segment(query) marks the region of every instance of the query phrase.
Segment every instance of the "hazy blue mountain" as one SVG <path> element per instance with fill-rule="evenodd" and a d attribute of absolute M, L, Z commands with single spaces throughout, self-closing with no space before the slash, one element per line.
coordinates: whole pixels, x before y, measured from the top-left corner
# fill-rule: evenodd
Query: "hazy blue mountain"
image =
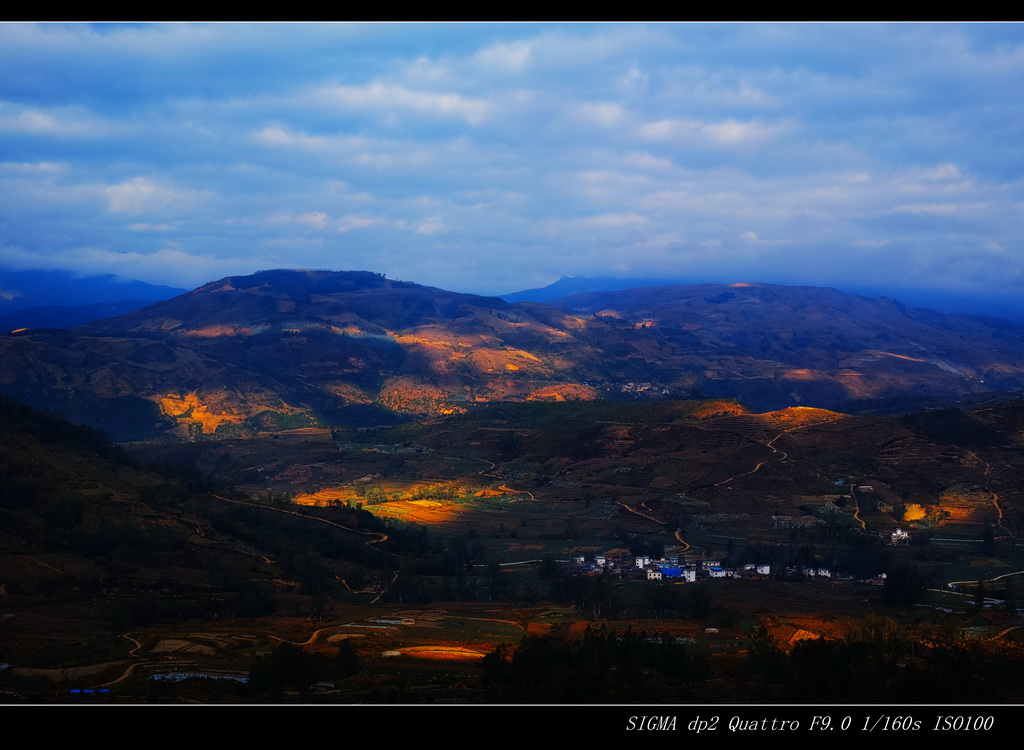
<path fill-rule="evenodd" d="M 940 290 L 905 288 L 889 286 L 843 285 L 837 289 L 846 293 L 872 298 L 887 297 L 913 308 L 926 308 L 945 313 L 961 313 L 1001 318 L 1024 323 L 1024 301 L 1016 294 L 972 293 Z M 574 295 L 591 292 L 611 292 L 636 288 L 703 283 L 707 281 L 666 277 L 656 278 L 564 277 L 545 287 L 531 289 L 500 295 L 501 299 L 510 302 L 550 302 Z"/>
<path fill-rule="evenodd" d="M 0 331 L 6 332 L 27 328 L 71 328 L 91 322 L 132 312 L 152 304 L 153 300 L 119 300 L 121 301 L 69 306 L 57 305 L 49 305 L 37 306 L 19 310 L 0 316 Z"/>
<path fill-rule="evenodd" d="M 842 290 L 848 293 L 871 297 L 888 297 L 899 301 L 909 307 L 927 308 L 944 313 L 959 313 L 1001 318 L 1018 322 L 1024 322 L 1024 302 L 1019 295 L 968 293 L 945 290 L 913 289 L 897 289 L 873 286 L 843 286 Z"/>
<path fill-rule="evenodd" d="M 557 281 L 545 287 L 520 291 L 498 296 L 508 302 L 544 302 L 586 292 L 615 291 L 633 288 L 682 284 L 689 283 L 679 278 L 624 278 L 602 277 L 574 277 L 564 276 Z"/>
<path fill-rule="evenodd" d="M 0 268 L 0 316 L 34 307 L 57 306 L 68 307 L 117 303 L 127 300 L 133 300 L 141 303 L 133 309 L 182 294 L 187 290 L 165 286 L 155 285 L 136 280 L 124 280 L 111 274 L 84 276 L 61 270 L 15 270 Z M 120 314 L 126 310 L 115 311 L 111 315 Z"/>

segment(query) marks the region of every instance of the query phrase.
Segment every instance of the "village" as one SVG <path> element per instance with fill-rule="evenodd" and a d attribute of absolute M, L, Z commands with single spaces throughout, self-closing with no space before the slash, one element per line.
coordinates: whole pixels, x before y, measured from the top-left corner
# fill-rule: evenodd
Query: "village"
<path fill-rule="evenodd" d="M 723 564 L 723 559 L 692 551 L 681 554 L 671 554 L 658 558 L 641 555 L 637 556 L 624 549 L 614 549 L 593 556 L 575 555 L 570 562 L 572 574 L 584 576 L 610 575 L 626 580 L 646 580 L 651 581 L 670 580 L 676 583 L 695 583 L 702 580 L 729 578 L 744 578 L 754 580 L 769 580 L 777 576 L 792 580 L 803 579 L 817 579 L 831 582 L 881 586 L 885 584 L 886 573 L 880 573 L 870 578 L 856 577 L 827 566 L 802 566 L 792 565 L 774 568 L 770 562 L 750 563 L 734 566 Z M 897 528 L 891 535 L 890 544 L 903 545 L 909 541 L 909 534 Z"/>

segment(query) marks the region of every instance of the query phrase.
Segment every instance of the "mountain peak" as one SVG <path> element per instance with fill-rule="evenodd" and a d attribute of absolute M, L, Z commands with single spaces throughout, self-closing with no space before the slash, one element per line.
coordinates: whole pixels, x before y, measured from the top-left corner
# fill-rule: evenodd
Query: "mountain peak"
<path fill-rule="evenodd" d="M 321 269 L 267 269 L 247 275 L 226 277 L 206 284 L 196 289 L 194 293 L 222 290 L 224 291 L 260 288 L 278 290 L 283 292 L 300 291 L 308 293 L 330 293 L 380 287 L 402 282 L 388 281 L 383 274 L 367 271 L 341 271 Z"/>

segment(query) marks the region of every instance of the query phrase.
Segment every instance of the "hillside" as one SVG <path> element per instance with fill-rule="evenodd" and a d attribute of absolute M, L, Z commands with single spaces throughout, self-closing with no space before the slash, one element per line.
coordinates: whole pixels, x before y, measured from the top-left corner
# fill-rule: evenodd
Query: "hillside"
<path fill-rule="evenodd" d="M 1024 326 L 993 318 L 944 314 L 921 308 L 914 310 L 891 298 L 869 298 L 825 288 L 740 283 L 729 285 L 688 285 L 587 293 L 554 300 L 550 304 L 575 314 L 622 321 L 642 332 L 633 346 L 659 368 L 674 367 L 683 373 L 684 382 L 710 395 L 736 397 L 758 410 L 798 404 L 830 408 L 851 408 L 851 402 L 908 397 L 935 398 L 1020 388 L 1023 374 Z"/>
<path fill-rule="evenodd" d="M 913 310 L 887 298 L 870 299 L 826 289 L 749 284 L 663 287 L 579 295 L 548 304 L 507 302 L 391 280 L 375 273 L 279 270 L 226 278 L 140 310 L 70 330 L 33 330 L 0 337 L 0 390 L 31 404 L 61 411 L 70 419 L 102 428 L 121 441 L 163 434 L 182 438 L 231 437 L 304 426 L 394 424 L 407 419 L 457 413 L 488 402 L 589 400 L 597 398 L 654 399 L 700 395 L 738 399 L 756 411 L 799 406 L 865 410 L 886 399 L 891 408 L 950 403 L 956 398 L 1024 387 L 1024 327 L 1004 321 Z"/>

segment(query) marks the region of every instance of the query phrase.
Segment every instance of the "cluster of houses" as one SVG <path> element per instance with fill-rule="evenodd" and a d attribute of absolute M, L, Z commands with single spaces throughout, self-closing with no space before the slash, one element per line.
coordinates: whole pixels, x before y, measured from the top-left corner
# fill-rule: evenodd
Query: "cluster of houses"
<path fill-rule="evenodd" d="M 679 582 L 693 583 L 703 579 L 722 578 L 742 578 L 765 579 L 772 576 L 773 572 L 771 563 L 747 563 L 733 567 L 724 566 L 721 560 L 702 557 L 682 557 L 671 555 L 660 558 L 630 555 L 626 550 L 614 550 L 589 558 L 579 554 L 572 559 L 571 564 L 575 572 L 581 575 L 600 575 L 607 573 L 624 578 L 654 580 L 675 579 Z M 804 578 L 822 578 L 828 580 L 855 580 L 851 577 L 838 575 L 829 567 L 789 566 L 775 572 L 790 576 L 800 575 Z M 884 584 L 886 575 L 882 573 L 872 579 L 858 580 L 859 583 Z"/>
<path fill-rule="evenodd" d="M 607 572 L 625 577 L 642 578 L 649 580 L 678 579 L 682 582 L 695 582 L 701 578 L 718 578 L 748 576 L 766 577 L 771 575 L 771 564 L 747 564 L 739 568 L 723 567 L 721 560 L 707 559 L 687 559 L 672 555 L 660 558 L 652 558 L 648 556 L 633 556 L 622 550 L 613 550 L 605 554 L 600 554 L 588 559 L 582 555 L 575 556 L 572 561 L 573 568 L 581 574 L 597 575 Z"/>

